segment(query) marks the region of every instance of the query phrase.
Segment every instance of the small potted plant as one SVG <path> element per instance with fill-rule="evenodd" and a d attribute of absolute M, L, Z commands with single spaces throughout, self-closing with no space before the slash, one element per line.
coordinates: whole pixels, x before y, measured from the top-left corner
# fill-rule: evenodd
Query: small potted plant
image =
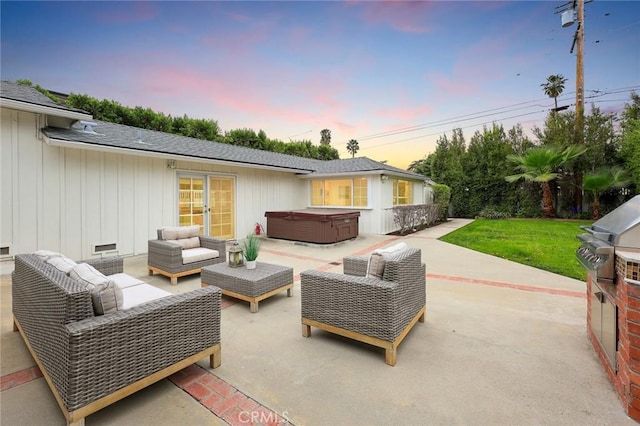
<path fill-rule="evenodd" d="M 259 238 L 254 234 L 250 234 L 244 242 L 243 254 L 246 261 L 246 265 L 247 269 L 256 269 L 256 260 L 258 256 L 259 250 Z"/>

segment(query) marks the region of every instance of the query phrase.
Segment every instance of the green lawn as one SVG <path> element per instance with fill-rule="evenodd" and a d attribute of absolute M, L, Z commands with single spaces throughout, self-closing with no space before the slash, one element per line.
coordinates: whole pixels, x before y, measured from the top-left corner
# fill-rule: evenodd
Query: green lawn
<path fill-rule="evenodd" d="M 585 270 L 580 266 L 575 257 L 575 253 L 581 242 L 575 237 L 583 231 L 579 227 L 583 225 L 591 225 L 591 221 L 574 221 L 539 219 L 514 219 L 500 220 L 478 219 L 468 225 L 442 237 L 440 240 L 457 245 L 562 275 L 580 280 L 585 280 Z"/>

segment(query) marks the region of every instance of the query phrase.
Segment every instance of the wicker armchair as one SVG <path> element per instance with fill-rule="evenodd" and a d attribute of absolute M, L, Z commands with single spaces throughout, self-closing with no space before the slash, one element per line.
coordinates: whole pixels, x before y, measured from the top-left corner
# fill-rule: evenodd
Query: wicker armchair
<path fill-rule="evenodd" d="M 226 240 L 200 235 L 198 225 L 190 227 L 163 228 L 157 230 L 158 239 L 148 241 L 148 265 L 149 275 L 156 273 L 170 277 L 172 285 L 177 285 L 177 278 L 188 275 L 199 273 L 202 267 L 212 265 L 217 263 L 226 262 Z M 193 253 L 206 259 L 185 262 L 187 253 Z"/>
<path fill-rule="evenodd" d="M 417 321 L 423 322 L 426 310 L 426 265 L 421 262 L 421 249 L 409 248 L 402 251 L 387 255 L 382 279 L 367 276 L 368 257 L 358 257 L 352 256 L 344 258 L 344 274 L 309 270 L 301 273 L 301 295 L 302 333 L 304 337 L 311 337 L 311 326 L 360 341 L 384 348 L 386 363 L 392 366 L 396 364 L 398 346 Z"/>

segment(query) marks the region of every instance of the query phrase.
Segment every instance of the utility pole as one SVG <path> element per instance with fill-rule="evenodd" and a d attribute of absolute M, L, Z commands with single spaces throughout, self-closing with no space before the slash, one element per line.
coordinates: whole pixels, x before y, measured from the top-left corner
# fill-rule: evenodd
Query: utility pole
<path fill-rule="evenodd" d="M 584 144 L 584 0 L 577 0 L 577 14 L 578 24 L 574 38 L 577 49 L 576 52 L 576 110 L 575 128 L 576 144 Z"/>
<path fill-rule="evenodd" d="M 585 0 L 573 0 L 556 7 L 556 13 L 562 13 L 562 26 L 567 27 L 572 25 L 575 17 L 577 20 L 577 27 L 574 35 L 570 52 L 572 55 L 575 47 L 576 49 L 576 93 L 574 129 L 574 144 L 584 145 L 584 36 L 584 28 L 585 24 L 584 13 Z M 574 193 L 574 208 L 582 210 L 583 195 L 581 190 L 583 177 L 582 172 L 579 168 L 574 167 L 573 174 L 574 185 L 577 190 Z M 590 2 L 594 0 L 586 0 L 586 2 Z"/>
<path fill-rule="evenodd" d="M 556 13 L 562 13 L 562 26 L 567 27 L 572 25 L 575 17 L 577 20 L 577 27 L 574 35 L 570 52 L 572 55 L 575 47 L 576 49 L 576 75 L 575 130 L 574 128 L 575 143 L 580 144 L 584 144 L 584 49 L 584 28 L 585 24 L 584 13 L 585 0 L 573 0 L 556 7 Z M 590 2 L 594 0 L 586 0 L 586 2 Z"/>

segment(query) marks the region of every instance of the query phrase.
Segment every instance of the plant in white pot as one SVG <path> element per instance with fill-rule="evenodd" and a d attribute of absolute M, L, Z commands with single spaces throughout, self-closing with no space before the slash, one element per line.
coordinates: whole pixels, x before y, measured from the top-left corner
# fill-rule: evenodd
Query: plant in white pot
<path fill-rule="evenodd" d="M 243 254 L 245 258 L 246 264 L 247 269 L 256 269 L 256 260 L 258 256 L 259 252 L 259 238 L 254 234 L 250 234 L 244 242 Z"/>

